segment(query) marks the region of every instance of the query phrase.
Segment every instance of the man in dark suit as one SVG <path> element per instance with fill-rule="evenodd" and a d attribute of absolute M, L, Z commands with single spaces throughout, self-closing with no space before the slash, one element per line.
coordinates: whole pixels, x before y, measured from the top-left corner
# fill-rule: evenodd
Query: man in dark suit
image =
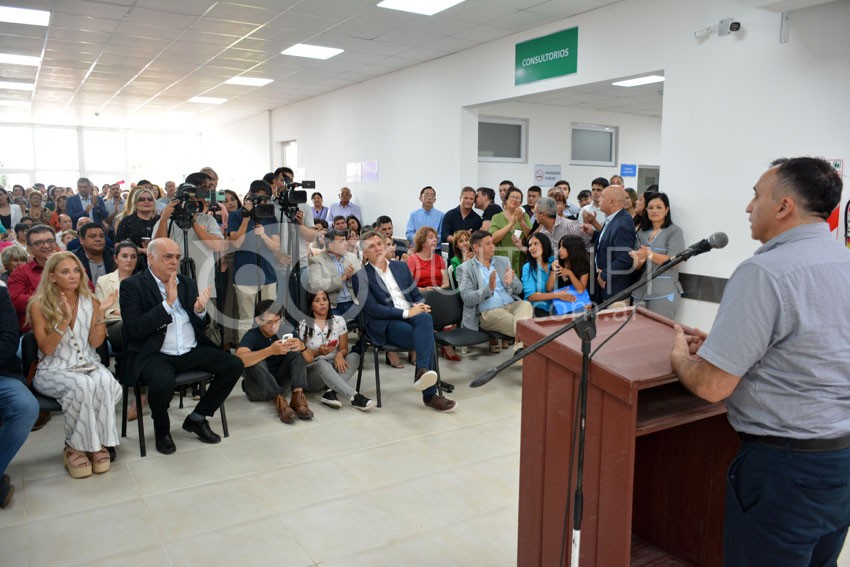
<path fill-rule="evenodd" d="M 218 443 L 221 439 L 209 426 L 206 418 L 212 416 L 225 400 L 241 375 L 243 365 L 240 359 L 215 347 L 205 336 L 204 328 L 208 322 L 206 307 L 210 292 L 209 288 L 198 292 L 197 285 L 192 279 L 177 275 L 181 255 L 178 245 L 171 239 L 159 238 L 148 244 L 149 269 L 122 281 L 119 295 L 122 318 L 130 323 L 124 325 L 124 370 L 121 380 L 128 385 L 148 385 L 148 398 L 154 425 L 157 451 L 169 455 L 177 450 L 170 434 L 168 410 L 175 386 L 175 374 L 190 370 L 205 370 L 215 375 L 211 385 L 194 410 L 183 423 L 183 429 L 197 435 L 204 443 Z"/>
<path fill-rule="evenodd" d="M 90 180 L 86 178 L 79 178 L 77 182 L 78 194 L 68 198 L 66 204 L 66 211 L 72 220 L 75 227 L 80 217 L 85 216 L 90 217 L 93 221 L 102 225 L 109 214 L 102 199 L 98 198 Z"/>
<path fill-rule="evenodd" d="M 96 223 L 88 223 L 81 228 L 80 233 L 81 247 L 73 252 L 80 260 L 86 272 L 92 289 L 95 288 L 98 278 L 114 271 L 116 267 L 113 250 L 106 246 L 106 234 L 102 226 Z"/>
<path fill-rule="evenodd" d="M 436 384 L 439 377 L 435 371 L 433 323 L 429 306 L 425 304 L 408 268 L 403 262 L 389 261 L 384 257 L 383 237 L 378 233 L 370 230 L 360 239 L 364 258 L 368 263 L 352 279 L 354 294 L 363 305 L 366 322 L 366 332 L 377 347 L 389 343 L 416 352 L 416 368 L 413 387 L 423 392 L 423 401 L 425 405 L 437 411 L 445 412 L 454 409 L 456 402 L 438 394 Z"/>
<path fill-rule="evenodd" d="M 597 282 L 596 301 L 601 302 L 610 298 L 634 283 L 637 273 L 634 269 L 634 260 L 630 254 L 635 245 L 635 232 L 633 219 L 624 210 L 625 201 L 628 197 L 622 186 L 609 185 L 603 192 L 598 206 L 606 216 L 605 225 L 594 225 L 597 229 L 593 237 L 596 249 L 595 258 Z"/>

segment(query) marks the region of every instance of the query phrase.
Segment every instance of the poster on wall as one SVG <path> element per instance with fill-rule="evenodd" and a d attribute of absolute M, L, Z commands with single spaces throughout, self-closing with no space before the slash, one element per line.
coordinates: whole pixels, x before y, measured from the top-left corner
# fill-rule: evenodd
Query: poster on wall
<path fill-rule="evenodd" d="M 535 184 L 543 188 L 548 188 L 554 186 L 555 182 L 561 179 L 561 173 L 562 169 L 560 164 L 534 164 L 534 180 Z"/>
<path fill-rule="evenodd" d="M 357 183 L 361 182 L 361 162 L 350 162 L 346 164 L 346 183 Z"/>
<path fill-rule="evenodd" d="M 361 182 L 368 183 L 377 183 L 379 179 L 378 172 L 378 161 L 367 161 L 365 162 L 361 162 Z"/>

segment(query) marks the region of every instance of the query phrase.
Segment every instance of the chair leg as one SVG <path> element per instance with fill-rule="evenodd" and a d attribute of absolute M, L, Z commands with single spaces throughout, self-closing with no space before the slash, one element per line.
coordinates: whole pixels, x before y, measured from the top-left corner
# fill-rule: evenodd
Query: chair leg
<path fill-rule="evenodd" d="M 138 381 L 134 387 L 135 398 L 136 400 L 138 429 L 139 435 L 140 453 L 141 457 L 146 457 L 146 446 L 144 432 L 143 418 L 141 393 L 142 389 Z M 125 415 L 125 421 L 126 419 L 126 413 Z"/>
<path fill-rule="evenodd" d="M 229 432 L 226 417 L 225 406 L 223 402 L 219 409 L 222 424 L 223 436 L 225 437 L 229 437 Z"/>
<path fill-rule="evenodd" d="M 126 437 L 127 429 L 128 394 L 128 386 L 122 384 L 122 420 L 121 437 L 124 438 Z"/>
<path fill-rule="evenodd" d="M 179 389 L 179 409 L 183 409 L 184 405 L 183 400 L 185 392 L 185 386 L 181 386 Z"/>
<path fill-rule="evenodd" d="M 437 382 L 438 394 L 442 396 L 443 393 L 441 375 L 439 367 L 439 356 L 438 345 L 435 344 L 435 347 L 433 353 L 433 357 L 435 369 L 436 373 L 437 371 L 438 378 Z"/>
<path fill-rule="evenodd" d="M 372 347 L 373 351 L 373 355 L 375 370 L 376 398 L 377 400 L 377 406 L 378 408 L 382 407 L 380 381 L 379 348 L 373 345 Z"/>
<path fill-rule="evenodd" d="M 364 351 L 360 357 L 358 367 L 358 372 L 356 386 L 356 390 L 360 393 L 362 375 L 363 369 L 364 360 L 366 355 Z"/>

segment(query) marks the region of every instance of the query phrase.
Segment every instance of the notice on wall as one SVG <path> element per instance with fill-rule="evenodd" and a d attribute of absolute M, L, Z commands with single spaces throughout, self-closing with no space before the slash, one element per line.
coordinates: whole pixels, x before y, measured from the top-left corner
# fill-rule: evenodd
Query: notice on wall
<path fill-rule="evenodd" d="M 577 65 L 578 28 L 574 27 L 555 33 L 516 44 L 515 49 L 515 85 L 525 84 L 537 81 L 576 73 Z"/>
<path fill-rule="evenodd" d="M 561 171 L 562 169 L 560 164 L 534 164 L 534 178 L 535 184 L 545 189 L 554 186 L 555 182 L 561 179 Z"/>
<path fill-rule="evenodd" d="M 350 162 L 346 164 L 346 183 L 377 183 L 379 178 L 378 174 L 379 170 L 377 161 L 369 161 L 365 162 Z"/>
<path fill-rule="evenodd" d="M 620 175 L 622 177 L 637 177 L 637 164 L 621 164 Z"/>

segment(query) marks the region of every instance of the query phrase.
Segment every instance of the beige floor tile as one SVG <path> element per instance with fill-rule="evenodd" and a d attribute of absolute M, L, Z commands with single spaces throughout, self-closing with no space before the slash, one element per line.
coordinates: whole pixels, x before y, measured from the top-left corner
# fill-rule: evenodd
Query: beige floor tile
<path fill-rule="evenodd" d="M 429 475 L 450 467 L 439 456 L 439 448 L 427 438 L 416 438 L 335 456 L 332 459 L 367 488 L 375 488 L 389 485 L 411 479 Z"/>
<path fill-rule="evenodd" d="M 11 502 L 5 509 L 0 510 L 0 528 L 26 523 L 27 517 L 26 511 L 27 493 L 27 483 L 23 480 L 18 471 L 10 469 L 6 471 L 10 476 L 11 482 L 15 489 Z M 2 549 L 2 544 L 0 544 L 0 549 Z"/>
<path fill-rule="evenodd" d="M 390 507 L 399 515 L 420 529 L 428 530 L 457 523 L 482 512 L 499 507 L 502 501 L 479 489 L 475 482 L 470 482 L 453 471 L 446 471 L 424 477 L 399 483 L 394 485 L 374 490 L 375 501 Z"/>
<path fill-rule="evenodd" d="M 342 453 L 359 450 L 364 448 L 394 441 L 395 435 L 392 430 L 376 420 L 367 419 L 367 415 L 360 418 L 347 421 L 327 424 L 298 431 L 298 434 L 320 451 L 321 456 L 330 456 Z"/>
<path fill-rule="evenodd" d="M 66 473 L 59 475 L 26 481 L 27 496 L 26 503 L 26 512 L 28 520 L 35 520 L 47 517 L 78 513 L 83 510 L 100 507 L 136 499 L 141 495 L 126 464 L 121 464 L 116 460 L 107 473 L 97 474 L 81 479 L 73 479 Z"/>
<path fill-rule="evenodd" d="M 0 554 L 0 563 L 10 566 L 23 567 L 28 565 L 27 525 L 15 525 L 0 528 L 0 549 L 2 549 L 2 554 Z"/>
<path fill-rule="evenodd" d="M 144 499 L 161 543 L 249 521 L 270 514 L 263 503 L 250 488 L 251 481 L 247 478 L 238 478 L 150 496 Z"/>
<path fill-rule="evenodd" d="M 314 565 L 314 561 L 288 532 L 275 516 L 266 516 L 252 521 L 170 542 L 164 545 L 173 567 L 218 567 L 261 567 L 265 566 L 274 567 L 304 567 Z"/>
<path fill-rule="evenodd" d="M 146 458 L 127 464 L 142 494 L 146 496 L 158 493 L 176 490 L 207 483 L 219 481 L 236 476 L 239 471 L 224 454 L 222 445 L 203 445 L 198 439 L 191 439 L 188 434 L 173 438 L 177 447 L 177 453 L 170 455 L 161 455 L 154 450 Z"/>
<path fill-rule="evenodd" d="M 164 548 L 162 545 L 157 544 L 152 546 L 106 557 L 90 562 L 85 563 L 85 567 L 167 567 L 172 565 Z"/>
<path fill-rule="evenodd" d="M 515 501 L 517 497 L 519 484 L 519 452 L 517 452 L 474 463 L 453 469 L 455 473 L 464 478 L 466 482 L 480 491 L 489 495 L 500 502 Z"/>
<path fill-rule="evenodd" d="M 150 546 L 158 542 L 146 508 L 140 499 L 63 516 L 57 516 L 29 523 L 27 529 L 30 565 L 42 567 L 73 565 L 104 557 Z"/>
<path fill-rule="evenodd" d="M 305 441 L 296 431 L 297 426 L 285 426 L 288 430 L 278 434 L 244 440 L 237 443 L 222 444 L 221 452 L 231 463 L 234 470 L 239 474 L 246 474 L 268 470 L 303 462 L 314 460 L 323 456 L 323 452 L 316 446 Z"/>
<path fill-rule="evenodd" d="M 438 457 L 445 463 L 447 467 L 460 466 L 515 452 L 518 448 L 518 444 L 506 443 L 496 439 L 490 432 L 496 422 L 492 422 L 469 426 L 464 428 L 429 435 L 426 439 L 440 449 Z"/>
<path fill-rule="evenodd" d="M 452 567 L 461 565 L 447 555 L 442 545 L 436 544 L 421 536 L 415 536 L 402 540 L 397 540 L 381 546 L 352 554 L 338 559 L 323 562 L 321 567 L 395 567 L 399 566 L 410 567 Z"/>
<path fill-rule="evenodd" d="M 513 506 L 504 506 L 467 519 L 452 526 L 430 530 L 425 534 L 426 538 L 442 548 L 448 556 L 460 565 L 471 566 L 516 566 L 517 548 L 517 509 Z"/>
<path fill-rule="evenodd" d="M 343 559 L 360 551 L 405 538 L 415 536 L 416 527 L 396 514 L 391 507 L 378 503 L 374 495 L 369 493 L 364 493 L 282 513 L 278 516 L 295 538 L 318 563 L 334 559 Z M 329 525 L 329 518 L 333 518 L 333 526 Z"/>
<path fill-rule="evenodd" d="M 282 512 L 347 497 L 364 492 L 365 488 L 354 476 L 328 458 L 311 462 L 284 467 L 246 477 L 252 490 L 271 512 Z"/>

